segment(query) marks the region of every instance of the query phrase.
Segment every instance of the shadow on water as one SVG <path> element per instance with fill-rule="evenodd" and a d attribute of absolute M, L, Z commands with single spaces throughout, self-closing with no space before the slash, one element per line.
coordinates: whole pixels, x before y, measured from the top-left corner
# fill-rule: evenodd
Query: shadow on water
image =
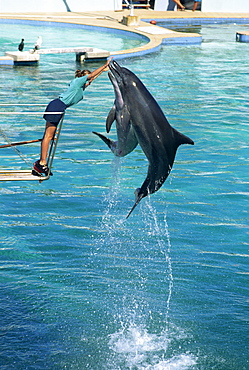
<path fill-rule="evenodd" d="M 120 202 L 120 174 L 121 160 L 115 157 L 112 164 L 112 181 L 107 193 L 104 198 L 105 212 L 102 218 L 100 227 L 102 236 L 98 243 L 98 254 L 110 258 L 103 273 L 105 277 L 109 282 L 107 308 L 112 314 L 113 318 L 112 329 L 109 324 L 107 339 L 108 354 L 106 358 L 105 369 L 169 369 L 169 366 L 175 369 L 189 369 L 196 364 L 196 356 L 184 350 L 184 343 L 189 342 L 189 335 L 172 323 L 170 319 L 170 304 L 173 287 L 173 274 L 170 254 L 171 244 L 166 212 L 158 216 L 150 198 L 146 198 L 137 210 L 139 221 L 129 221 L 119 215 L 118 206 Z M 158 295 L 160 300 L 160 310 L 157 309 L 158 303 Z"/>

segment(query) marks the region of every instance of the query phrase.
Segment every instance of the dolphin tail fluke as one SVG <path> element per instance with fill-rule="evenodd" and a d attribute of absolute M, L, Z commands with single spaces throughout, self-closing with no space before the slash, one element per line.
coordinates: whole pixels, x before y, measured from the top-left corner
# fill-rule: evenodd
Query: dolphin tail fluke
<path fill-rule="evenodd" d="M 135 192 L 136 198 L 136 200 L 133 206 L 126 217 L 127 220 L 128 218 L 132 212 L 144 196 L 144 194 L 142 193 L 138 196 L 137 197 L 138 190 L 139 190 L 141 189 L 137 189 Z"/>
<path fill-rule="evenodd" d="M 112 151 L 115 144 L 113 141 L 101 134 L 93 131 L 93 133 L 101 138 L 107 145 Z"/>

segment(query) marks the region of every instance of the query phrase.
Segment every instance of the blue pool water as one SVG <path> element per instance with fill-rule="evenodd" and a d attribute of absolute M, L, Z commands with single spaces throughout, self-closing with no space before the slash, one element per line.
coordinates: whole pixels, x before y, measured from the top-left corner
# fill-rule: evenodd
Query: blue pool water
<path fill-rule="evenodd" d="M 113 91 L 107 75 L 103 73 L 86 91 L 84 101 L 67 111 L 54 163 L 54 177 L 42 184 L 31 182 L 0 182 L 0 251 L 1 255 L 0 272 L 0 370 L 18 369 L 141 370 L 245 370 L 249 368 L 248 339 L 249 175 L 249 125 L 248 121 L 249 65 L 248 57 L 249 45 L 235 42 L 235 33 L 245 26 L 226 25 L 201 26 L 203 41 L 201 46 L 165 46 L 160 53 L 124 60 L 119 63 L 135 72 L 145 84 L 161 106 L 172 126 L 195 140 L 195 146 L 180 146 L 172 172 L 160 191 L 141 201 L 128 220 L 124 219 L 134 202 L 133 191 L 142 184 L 147 172 L 147 161 L 140 147 L 124 159 L 115 159 L 105 144 L 92 134 L 92 130 L 104 133 L 106 117 L 113 103 Z M 78 65 L 69 58 L 45 55 L 38 67 L 4 67 L 0 69 L 1 88 L 0 97 L 1 103 L 47 103 L 65 89 Z M 17 115 L 1 115 L 1 128 L 11 141 L 33 140 L 42 137 L 44 125 L 41 115 Z M 1 150 L 1 168 L 24 168 L 29 166 L 10 148 Z M 31 163 L 39 156 L 39 143 L 21 148 L 22 155 Z M 73 29 L 58 29 L 49 33 L 51 46 L 63 32 L 70 40 Z M 19 107 L 12 108 L 1 107 L 1 111 L 42 111 L 43 107 Z M 9 47 L 9 38 L 1 35 L 1 51 Z M 29 29 L 33 40 L 47 28 L 38 31 Z M 16 34 L 15 45 L 23 35 L 25 27 Z M 90 69 L 96 68 L 100 64 L 90 64 Z M 113 128 L 109 137 L 116 138 Z M 111 43 L 117 42 L 112 34 Z"/>

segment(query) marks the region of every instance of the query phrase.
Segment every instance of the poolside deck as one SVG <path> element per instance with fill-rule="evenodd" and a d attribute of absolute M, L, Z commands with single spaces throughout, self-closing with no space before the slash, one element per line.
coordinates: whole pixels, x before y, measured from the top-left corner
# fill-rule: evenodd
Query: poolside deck
<path fill-rule="evenodd" d="M 115 30 L 133 32 L 146 37 L 148 41 L 145 45 L 132 49 L 112 52 L 111 55 L 117 58 L 121 58 L 138 55 L 143 55 L 155 51 L 159 51 L 162 44 L 176 43 L 183 44 L 200 44 L 202 40 L 200 34 L 175 32 L 158 26 L 147 23 L 152 19 L 157 21 L 165 19 L 170 20 L 179 20 L 179 24 L 185 21 L 205 23 L 214 22 L 220 23 L 227 22 L 249 23 L 249 13 L 206 13 L 198 11 L 194 12 L 190 11 L 158 11 L 143 9 L 134 9 L 134 15 L 139 20 L 139 24 L 131 25 L 128 26 L 121 22 L 125 18 L 129 16 L 130 12 L 127 8 L 121 11 L 105 11 L 81 13 L 66 12 L 64 13 L 31 13 L 33 14 L 0 13 L 0 19 L 14 19 L 31 20 L 51 22 L 58 22 L 76 24 L 97 27 L 103 27 Z"/>

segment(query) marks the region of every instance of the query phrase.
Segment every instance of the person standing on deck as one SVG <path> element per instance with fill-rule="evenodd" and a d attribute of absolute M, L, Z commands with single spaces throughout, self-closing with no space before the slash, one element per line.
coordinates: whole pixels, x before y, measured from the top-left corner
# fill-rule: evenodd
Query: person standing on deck
<path fill-rule="evenodd" d="M 42 44 L 42 37 L 40 36 L 38 36 L 38 38 L 34 46 L 33 53 L 37 52 L 37 50 L 39 50 Z"/>
<path fill-rule="evenodd" d="M 92 72 L 88 70 L 77 70 L 75 73 L 75 78 L 71 81 L 67 90 L 61 94 L 60 94 L 59 98 L 52 100 L 48 105 L 45 111 L 46 112 L 43 117 L 46 121 L 46 125 L 44 135 L 41 144 L 41 150 L 40 159 L 35 162 L 33 168 L 33 175 L 45 174 L 46 177 L 49 173 L 49 169 L 47 165 L 47 157 L 49 145 L 55 134 L 57 126 L 59 123 L 66 109 L 71 106 L 76 104 L 82 100 L 84 96 L 84 91 L 91 83 L 95 79 L 100 76 L 103 71 L 107 71 L 109 68 L 108 66 L 111 59 L 109 59 L 103 66 L 98 68 Z M 49 112 L 61 112 L 61 114 L 49 114 Z"/>
<path fill-rule="evenodd" d="M 20 44 L 18 46 L 18 50 L 22 52 L 24 48 L 24 40 L 22 37 Z"/>
<path fill-rule="evenodd" d="M 193 11 L 194 11 L 198 8 L 197 7 L 201 2 L 201 0 L 197 0 L 193 2 L 195 3 L 194 4 L 192 10 Z"/>
<path fill-rule="evenodd" d="M 173 0 L 177 5 L 177 10 L 180 11 L 184 11 L 185 9 L 185 7 L 181 4 L 180 0 Z"/>
<path fill-rule="evenodd" d="M 166 11 L 174 11 L 177 5 L 177 10 L 180 10 L 184 11 L 185 9 L 185 8 L 182 4 L 180 0 L 167 0 L 165 3 Z"/>

